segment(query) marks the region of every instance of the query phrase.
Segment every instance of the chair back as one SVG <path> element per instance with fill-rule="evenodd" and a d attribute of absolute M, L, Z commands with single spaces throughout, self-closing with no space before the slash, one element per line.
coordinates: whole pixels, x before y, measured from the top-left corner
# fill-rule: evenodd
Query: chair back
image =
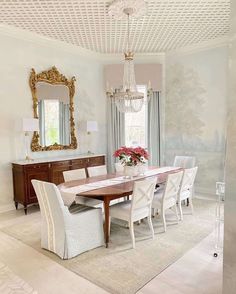
<path fill-rule="evenodd" d="M 195 167 L 196 160 L 195 157 L 191 156 L 175 156 L 174 162 L 173 166 L 176 167 L 188 168 L 192 168 Z"/>
<path fill-rule="evenodd" d="M 118 163 L 115 163 L 115 171 L 118 172 L 124 172 L 124 167 L 120 162 L 116 162 Z"/>
<path fill-rule="evenodd" d="M 48 249 L 55 252 L 56 248 L 56 238 L 64 238 L 65 230 L 65 225 L 64 221 L 66 213 L 69 213 L 67 208 L 65 207 L 59 190 L 55 184 L 41 181 L 37 180 L 31 180 L 32 184 L 36 193 L 40 208 L 42 219 L 42 231 L 44 228 L 47 232 L 47 236 L 46 236 L 48 244 Z"/>
<path fill-rule="evenodd" d="M 182 178 L 183 174 L 183 171 L 181 171 L 176 173 L 170 174 L 168 175 L 164 191 L 163 196 L 163 202 L 174 198 L 176 202 L 177 198 L 177 196 L 179 191 Z"/>
<path fill-rule="evenodd" d="M 180 190 L 180 194 L 185 192 L 187 191 L 191 191 L 191 190 L 193 187 L 196 176 L 196 175 L 198 168 L 199 167 L 195 167 L 193 168 L 185 169 L 184 171 L 182 180 Z"/>
<path fill-rule="evenodd" d="M 138 209 L 145 208 L 151 209 L 152 202 L 153 200 L 154 192 L 157 180 L 156 177 L 154 178 L 145 179 L 140 181 L 135 181 L 134 184 L 132 199 L 131 208 L 131 212 Z"/>
<path fill-rule="evenodd" d="M 107 173 L 107 169 L 106 165 L 101 165 L 103 166 L 97 166 L 89 167 L 87 168 L 89 177 L 99 176 L 102 175 L 106 175 Z"/>
<path fill-rule="evenodd" d="M 64 171 L 63 172 L 64 181 L 66 182 L 76 180 L 85 179 L 86 177 L 86 172 L 84 168 L 80 169 L 76 169 L 72 170 Z"/>

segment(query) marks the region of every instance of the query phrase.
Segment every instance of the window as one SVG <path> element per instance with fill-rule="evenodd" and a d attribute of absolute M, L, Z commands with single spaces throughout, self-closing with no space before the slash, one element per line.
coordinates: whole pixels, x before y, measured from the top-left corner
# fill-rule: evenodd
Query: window
<path fill-rule="evenodd" d="M 134 146 L 132 147 L 139 146 L 146 148 L 147 146 L 147 104 L 144 104 L 141 111 L 140 112 L 132 113 L 125 113 L 125 145 L 129 147 Z M 146 86 L 142 85 L 138 85 L 137 88 L 138 92 L 140 92 L 144 93 L 145 99 L 146 101 L 147 90 Z"/>

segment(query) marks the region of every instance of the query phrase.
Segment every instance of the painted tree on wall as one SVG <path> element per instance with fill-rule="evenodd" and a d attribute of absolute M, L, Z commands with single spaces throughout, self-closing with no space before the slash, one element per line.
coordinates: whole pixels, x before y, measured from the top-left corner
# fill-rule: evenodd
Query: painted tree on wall
<path fill-rule="evenodd" d="M 167 86 L 166 109 L 166 131 L 169 137 L 177 137 L 180 145 L 183 145 L 185 136 L 198 137 L 201 135 L 205 124 L 201 119 L 201 113 L 203 110 L 205 92 L 198 74 L 194 69 L 190 68 L 186 68 L 180 64 L 175 64 L 170 67 L 167 76 Z"/>

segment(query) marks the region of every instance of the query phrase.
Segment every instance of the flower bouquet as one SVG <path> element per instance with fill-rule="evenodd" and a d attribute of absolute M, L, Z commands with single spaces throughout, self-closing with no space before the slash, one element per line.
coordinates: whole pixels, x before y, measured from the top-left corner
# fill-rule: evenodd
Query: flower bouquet
<path fill-rule="evenodd" d="M 139 175 L 139 170 L 138 166 L 145 164 L 148 159 L 149 155 L 148 153 L 144 148 L 140 147 L 127 147 L 123 146 L 114 152 L 114 157 L 118 158 L 121 163 L 124 167 L 125 171 L 125 174 L 130 177 Z"/>

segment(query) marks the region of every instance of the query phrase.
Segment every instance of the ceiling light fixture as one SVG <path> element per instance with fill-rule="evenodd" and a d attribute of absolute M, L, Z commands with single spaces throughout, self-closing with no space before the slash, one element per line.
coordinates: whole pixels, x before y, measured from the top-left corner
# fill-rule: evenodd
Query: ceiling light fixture
<path fill-rule="evenodd" d="M 124 64 L 123 87 L 122 87 L 121 91 L 116 91 L 114 92 L 108 89 L 107 90 L 107 94 L 115 103 L 119 111 L 124 113 L 131 112 L 137 112 L 141 110 L 144 103 L 144 94 L 137 91 L 134 68 L 134 64 L 133 60 L 134 54 L 130 48 L 130 16 L 135 17 L 139 17 L 143 16 L 146 12 L 146 2 L 143 0 L 116 0 L 109 6 L 108 13 L 112 17 L 117 20 L 127 17 L 128 23 L 127 50 L 124 54 L 125 57 Z"/>

